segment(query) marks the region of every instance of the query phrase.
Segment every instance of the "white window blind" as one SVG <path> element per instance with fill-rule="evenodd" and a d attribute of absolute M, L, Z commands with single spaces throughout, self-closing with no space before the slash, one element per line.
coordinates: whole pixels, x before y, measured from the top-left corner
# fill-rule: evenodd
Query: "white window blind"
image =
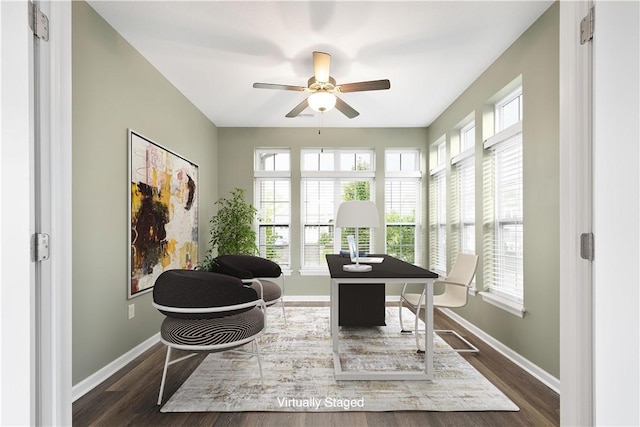
<path fill-rule="evenodd" d="M 451 239 L 455 252 L 476 253 L 475 242 L 475 157 L 471 148 L 466 156 L 459 159 L 453 164 L 452 185 L 453 200 L 452 209 L 453 226 Z"/>
<path fill-rule="evenodd" d="M 290 268 L 290 181 L 285 179 L 277 179 L 257 178 L 256 189 L 256 202 L 258 225 L 258 246 L 260 256 L 274 261 L 284 268 Z"/>
<path fill-rule="evenodd" d="M 486 197 L 484 207 L 485 228 L 484 257 L 484 284 L 492 293 L 519 304 L 523 303 L 523 169 L 522 132 L 513 134 L 513 126 L 504 133 L 509 135 L 506 139 L 500 140 L 500 134 L 485 143 L 488 153 L 485 164 L 485 188 L 491 191 L 491 197 Z"/>
<path fill-rule="evenodd" d="M 302 183 L 302 215 L 303 229 L 302 268 L 320 268 L 326 266 L 325 254 L 333 253 L 334 233 L 333 220 L 336 208 L 335 203 L 335 181 L 328 179 L 323 180 L 313 179 L 304 179 Z"/>
<path fill-rule="evenodd" d="M 446 274 L 446 259 L 447 245 L 446 226 L 447 222 L 446 217 L 446 180 L 445 169 L 441 168 L 436 172 L 431 175 L 429 213 L 430 235 L 430 268 L 440 274 Z"/>
<path fill-rule="evenodd" d="M 284 268 L 290 268 L 290 234 L 291 216 L 290 211 L 291 207 L 290 176 L 290 151 L 285 149 L 256 149 L 255 154 L 254 173 L 255 185 L 254 198 L 255 206 L 258 211 L 257 216 L 257 235 L 259 255 L 274 261 Z"/>

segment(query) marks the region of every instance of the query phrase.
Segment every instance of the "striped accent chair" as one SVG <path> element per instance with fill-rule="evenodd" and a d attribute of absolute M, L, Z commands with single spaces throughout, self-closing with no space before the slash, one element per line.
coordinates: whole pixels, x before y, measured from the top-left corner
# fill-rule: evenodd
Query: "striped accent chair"
<path fill-rule="evenodd" d="M 252 285 L 251 286 L 265 302 L 266 306 L 271 306 L 281 301 L 283 317 L 286 325 L 286 317 L 284 304 L 283 300 L 285 281 L 281 268 L 278 264 L 268 259 L 252 255 L 234 254 L 229 255 L 221 255 L 215 258 L 214 267 L 213 271 L 223 274 L 229 275 L 241 279 L 244 283 Z M 281 286 L 277 283 L 269 279 L 279 279 Z"/>
<path fill-rule="evenodd" d="M 255 290 L 245 284 L 237 278 L 217 273 L 192 270 L 169 270 L 162 273 L 156 280 L 153 291 L 153 305 L 166 316 L 162 323 L 160 333 L 162 342 L 167 346 L 167 350 L 158 399 L 158 405 L 161 405 L 168 367 L 202 352 L 238 351 L 247 352 L 257 357 L 260 379 L 262 383 L 262 369 L 257 339 L 266 328 L 266 306 Z M 191 351 L 188 355 L 172 360 L 172 349 Z M 243 347 L 251 342 L 250 350 Z"/>

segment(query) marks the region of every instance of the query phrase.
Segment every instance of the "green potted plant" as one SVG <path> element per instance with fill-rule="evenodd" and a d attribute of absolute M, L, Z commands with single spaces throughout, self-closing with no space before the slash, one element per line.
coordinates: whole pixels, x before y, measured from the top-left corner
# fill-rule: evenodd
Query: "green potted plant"
<path fill-rule="evenodd" d="M 257 254 L 258 250 L 256 243 L 256 234 L 253 228 L 253 221 L 258 210 L 244 200 L 244 189 L 236 188 L 231 193 L 231 198 L 221 198 L 215 203 L 218 207 L 218 211 L 211 219 L 210 240 L 211 248 L 201 265 L 201 270 L 212 271 L 214 262 L 213 249 L 217 248 L 217 255 L 239 254 L 252 255 Z"/>

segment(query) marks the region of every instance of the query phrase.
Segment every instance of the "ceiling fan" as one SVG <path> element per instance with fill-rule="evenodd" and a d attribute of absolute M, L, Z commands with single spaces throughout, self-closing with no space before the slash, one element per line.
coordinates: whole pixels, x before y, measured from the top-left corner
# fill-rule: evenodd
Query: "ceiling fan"
<path fill-rule="evenodd" d="M 312 93 L 308 97 L 286 114 L 286 117 L 291 118 L 298 116 L 305 108 L 310 107 L 316 111 L 321 112 L 329 111 L 334 107 L 351 119 L 358 116 L 359 112 L 354 109 L 336 95 L 342 93 L 377 90 L 385 90 L 390 88 L 390 82 L 388 79 L 342 84 L 337 85 L 335 79 L 329 74 L 331 57 L 328 53 L 314 51 L 313 54 L 313 60 L 314 76 L 310 77 L 307 84 L 307 87 L 265 83 L 254 83 L 253 88 L 286 90 L 295 91 L 303 91 Z"/>

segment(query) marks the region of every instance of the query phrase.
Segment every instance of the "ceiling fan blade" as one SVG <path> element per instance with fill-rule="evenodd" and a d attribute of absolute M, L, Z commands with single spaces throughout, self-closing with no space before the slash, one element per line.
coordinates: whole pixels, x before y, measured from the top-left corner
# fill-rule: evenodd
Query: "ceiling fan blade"
<path fill-rule="evenodd" d="M 292 91 L 303 91 L 308 88 L 306 88 L 301 86 L 295 86 L 278 84 L 260 83 L 254 83 L 253 86 L 254 88 L 267 89 L 289 90 Z"/>
<path fill-rule="evenodd" d="M 385 90 L 390 88 L 390 82 L 387 78 L 383 80 L 379 80 L 360 82 L 344 84 L 339 85 L 339 91 L 343 93 L 361 91 Z"/>
<path fill-rule="evenodd" d="M 293 118 L 297 116 L 304 110 L 308 107 L 308 98 L 304 100 L 290 111 L 291 112 L 287 113 L 285 117 L 289 118 Z"/>
<path fill-rule="evenodd" d="M 354 109 L 338 97 L 336 97 L 336 101 L 335 108 L 337 109 L 350 119 L 357 117 L 360 113 Z"/>
<path fill-rule="evenodd" d="M 317 82 L 325 83 L 329 82 L 330 70 L 330 64 L 331 58 L 329 54 L 322 52 L 313 51 L 313 59 L 314 75 Z"/>

